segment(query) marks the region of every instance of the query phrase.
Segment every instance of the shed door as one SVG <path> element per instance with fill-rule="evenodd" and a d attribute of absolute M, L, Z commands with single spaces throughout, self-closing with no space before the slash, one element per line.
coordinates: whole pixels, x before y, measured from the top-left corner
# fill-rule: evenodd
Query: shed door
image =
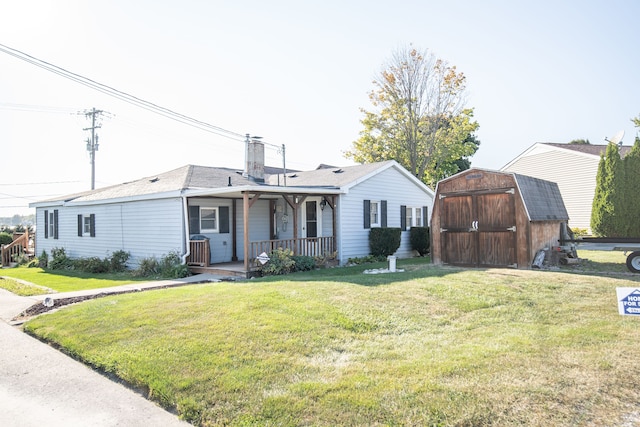
<path fill-rule="evenodd" d="M 463 265 L 481 267 L 517 267 L 516 260 L 516 240 L 515 193 L 514 189 L 502 189 L 493 191 L 485 191 L 469 194 L 444 194 L 440 200 L 442 213 L 441 226 L 442 262 L 450 264 Z"/>

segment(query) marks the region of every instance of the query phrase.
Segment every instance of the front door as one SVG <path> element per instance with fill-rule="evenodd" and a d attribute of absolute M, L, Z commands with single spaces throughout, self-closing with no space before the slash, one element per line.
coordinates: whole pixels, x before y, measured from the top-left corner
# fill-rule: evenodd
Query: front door
<path fill-rule="evenodd" d="M 480 267 L 516 267 L 515 192 L 512 188 L 466 194 L 443 194 L 440 200 L 442 213 L 441 238 L 442 259 L 444 263 Z"/>
<path fill-rule="evenodd" d="M 318 237 L 318 225 L 317 202 L 315 201 L 305 201 L 305 237 L 310 238 L 314 237 Z"/>

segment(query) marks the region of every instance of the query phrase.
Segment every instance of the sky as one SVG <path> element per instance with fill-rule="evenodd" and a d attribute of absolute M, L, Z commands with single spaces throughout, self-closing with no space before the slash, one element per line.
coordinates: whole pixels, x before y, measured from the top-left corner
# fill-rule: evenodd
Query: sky
<path fill-rule="evenodd" d="M 473 167 L 498 170 L 536 142 L 565 142 L 584 138 L 597 145 L 625 130 L 624 145 L 632 145 L 637 131 L 630 119 L 640 116 L 640 59 L 638 53 L 640 2 L 630 0 L 534 1 L 328 0 L 320 1 L 112 0 L 101 2 L 78 0 L 0 0 L 0 44 L 137 98 L 219 128 L 209 132 L 164 117 L 0 51 L 0 217 L 35 213 L 28 203 L 91 189 L 91 167 L 86 145 L 90 124 L 85 112 L 95 108 L 102 111 L 95 163 L 95 188 L 148 177 L 189 164 L 243 169 L 244 153 L 243 135 L 261 136 L 267 145 L 266 163 L 281 167 L 283 144 L 287 169 L 314 170 L 320 163 L 342 166 L 354 164 L 343 155 L 359 137 L 363 108 L 371 109 L 368 93 L 374 88 L 372 82 L 396 49 L 412 45 L 456 66 L 467 77 L 467 102 L 480 126 L 477 132 L 481 147 L 471 159 Z"/>

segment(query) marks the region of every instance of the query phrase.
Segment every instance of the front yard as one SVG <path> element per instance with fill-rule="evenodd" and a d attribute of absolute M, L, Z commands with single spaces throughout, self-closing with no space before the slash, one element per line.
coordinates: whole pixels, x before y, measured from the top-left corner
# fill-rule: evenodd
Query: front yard
<path fill-rule="evenodd" d="M 55 343 L 70 354 L 99 369 L 121 378 L 196 425 L 369 425 L 513 425 L 620 425 L 640 420 L 640 378 L 632 374 L 640 357 L 638 319 L 618 315 L 614 288 L 638 286 L 639 275 L 618 274 L 614 277 L 543 271 L 511 270 L 469 270 L 441 268 L 412 260 L 397 265 L 406 272 L 374 275 L 361 274 L 368 266 L 332 269 L 235 283 L 215 283 L 108 297 L 77 304 L 33 319 L 24 326 L 28 332 Z"/>

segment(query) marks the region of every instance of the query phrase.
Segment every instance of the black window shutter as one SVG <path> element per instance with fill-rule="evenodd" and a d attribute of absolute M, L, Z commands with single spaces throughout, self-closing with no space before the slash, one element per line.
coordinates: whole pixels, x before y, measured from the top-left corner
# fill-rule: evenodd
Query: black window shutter
<path fill-rule="evenodd" d="M 225 206 L 221 206 L 220 208 L 219 206 L 219 232 L 222 233 L 229 233 L 229 207 Z"/>
<path fill-rule="evenodd" d="M 371 227 L 371 213 L 370 200 L 364 200 L 363 206 L 364 216 L 363 215 L 364 222 L 364 228 L 366 229 L 370 229 Z"/>
<path fill-rule="evenodd" d="M 406 231 L 407 229 L 406 216 L 406 212 L 407 208 L 405 205 L 401 205 L 400 207 L 401 213 L 400 211 L 401 229 L 402 231 Z"/>
<path fill-rule="evenodd" d="M 428 206 L 423 206 L 423 214 L 422 219 L 423 223 L 423 227 L 427 227 L 428 225 Z"/>
<path fill-rule="evenodd" d="M 386 229 L 387 225 L 387 201 L 382 199 L 381 204 L 381 227 Z"/>
<path fill-rule="evenodd" d="M 199 215 L 200 211 L 200 206 L 189 206 L 189 229 L 190 227 L 189 234 L 196 234 L 200 233 L 200 219 Z"/>
<path fill-rule="evenodd" d="M 95 214 L 90 214 L 90 235 L 91 237 L 95 237 L 96 236 L 95 227 Z"/>
<path fill-rule="evenodd" d="M 78 216 L 77 214 L 77 232 L 79 237 L 82 237 L 83 235 L 83 216 L 79 214 Z"/>
<path fill-rule="evenodd" d="M 49 237 L 48 234 L 49 229 L 48 224 L 48 219 L 49 221 L 48 214 L 48 210 L 45 210 L 44 213 L 44 237 L 47 238 Z"/>
<path fill-rule="evenodd" d="M 59 229 L 58 224 L 59 226 L 58 219 L 58 210 L 54 210 L 54 239 L 58 239 L 59 234 L 58 233 Z"/>

